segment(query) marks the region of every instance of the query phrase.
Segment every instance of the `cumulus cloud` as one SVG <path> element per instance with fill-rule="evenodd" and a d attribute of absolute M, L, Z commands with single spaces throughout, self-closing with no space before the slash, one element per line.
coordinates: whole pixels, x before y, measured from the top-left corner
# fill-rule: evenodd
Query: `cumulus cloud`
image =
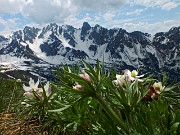
<path fill-rule="evenodd" d="M 92 11 L 97 10 L 98 12 L 109 9 L 117 9 L 121 7 L 124 4 L 125 0 L 84 0 L 35 0 L 1 0 L 0 13 L 20 13 L 25 17 L 29 18 L 33 21 L 37 23 L 43 23 L 52 22 L 63 23 L 65 18 L 66 19 L 70 17 L 69 16 L 75 15 L 82 11 L 83 9 L 86 10 L 90 10 Z"/>
<path fill-rule="evenodd" d="M 27 17 L 31 18 L 31 20 L 37 23 L 39 23 L 56 22 L 60 23 L 64 22 L 64 19 L 74 12 L 75 12 L 75 9 L 72 4 L 71 6 L 71 1 L 69 0 L 66 1 L 62 0 L 32 0 L 32 3 L 26 5 L 23 11 L 23 14 Z"/>
<path fill-rule="evenodd" d="M 176 0 L 129 0 L 129 4 L 132 5 L 139 5 L 147 7 L 157 7 L 162 9 L 163 10 L 170 10 L 177 7 L 179 4 L 180 6 L 180 2 L 179 2 Z"/>
<path fill-rule="evenodd" d="M 92 11 L 97 10 L 99 13 L 100 9 L 102 12 L 108 9 L 110 10 L 113 9 L 117 9 L 123 5 L 125 1 L 123 0 L 85 0 L 87 1 L 81 0 L 39 0 L 32 0 L 33 2 L 33 4 L 28 5 L 23 9 L 25 9 L 24 11 L 25 15 L 31 18 L 32 20 L 38 22 L 36 23 L 41 23 L 53 21 L 61 23 L 63 23 L 65 19 L 66 21 L 70 16 L 74 16 L 78 13 L 82 11 L 82 9 L 86 10 L 90 10 Z"/>
<path fill-rule="evenodd" d="M 26 1 L 24 0 L 1 0 L 0 5 L 1 3 L 0 9 L 0 13 L 18 13 L 22 11 L 24 6 L 26 5 Z"/>
<path fill-rule="evenodd" d="M 178 0 L 1 0 L 0 14 L 8 13 L 8 15 L 14 17 L 3 17 L 5 18 L 0 17 L 0 29 L 7 29 L 9 25 L 9 29 L 19 26 L 21 22 L 23 26 L 28 23 L 26 19 L 28 19 L 29 23 L 34 25 L 37 24 L 46 24 L 50 22 L 55 22 L 61 24 L 67 24 L 72 25 L 76 27 L 81 27 L 83 22 L 89 22 L 93 27 L 96 23 L 108 28 L 121 27 L 130 30 L 141 30 L 146 32 L 150 31 L 159 31 L 161 26 L 167 26 L 167 28 L 164 27 L 162 28 L 166 30 L 174 24 L 177 24 L 178 21 L 172 20 L 165 22 L 159 22 L 149 23 L 137 20 L 137 16 L 132 15 L 139 15 L 145 10 L 149 7 L 155 8 L 159 8 L 163 10 L 170 10 L 177 7 L 180 3 Z M 123 8 L 120 8 L 124 5 L 128 6 L 130 5 L 135 6 L 139 5 L 144 7 L 140 9 L 131 8 L 131 10 L 127 9 L 123 11 Z M 17 21 L 16 18 L 12 18 L 17 16 L 15 15 L 18 14 L 18 18 L 23 20 Z M 177 16 L 180 13 L 176 13 Z M 123 12 L 126 11 L 126 13 Z"/>

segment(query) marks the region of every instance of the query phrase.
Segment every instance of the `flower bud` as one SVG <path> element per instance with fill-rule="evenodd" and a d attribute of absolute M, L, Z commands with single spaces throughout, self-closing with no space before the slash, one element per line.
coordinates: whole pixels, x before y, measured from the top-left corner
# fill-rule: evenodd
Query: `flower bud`
<path fill-rule="evenodd" d="M 79 75 L 86 80 L 86 81 L 91 82 L 90 76 L 84 71 L 83 70 L 82 74 Z"/>

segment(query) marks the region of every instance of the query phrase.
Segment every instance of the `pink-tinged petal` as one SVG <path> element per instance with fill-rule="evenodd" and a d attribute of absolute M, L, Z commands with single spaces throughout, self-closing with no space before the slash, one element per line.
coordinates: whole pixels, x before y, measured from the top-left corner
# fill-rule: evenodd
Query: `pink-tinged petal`
<path fill-rule="evenodd" d="M 83 90 L 83 86 L 79 84 L 75 84 L 77 85 L 73 86 L 73 89 L 79 90 Z"/>
<path fill-rule="evenodd" d="M 117 85 L 121 83 L 117 80 L 113 80 L 113 82 L 116 86 Z"/>
<path fill-rule="evenodd" d="M 34 87 L 35 84 L 33 79 L 31 78 L 30 77 L 29 85 L 31 88 L 35 88 Z"/>
<path fill-rule="evenodd" d="M 123 78 L 123 75 L 120 75 L 116 74 L 116 79 L 118 80 Z"/>
<path fill-rule="evenodd" d="M 49 80 L 44 87 L 45 91 L 48 91 L 49 87 Z"/>
<path fill-rule="evenodd" d="M 49 86 L 50 85 L 49 80 L 44 87 L 45 90 L 48 97 L 52 92 L 51 89 Z"/>
<path fill-rule="evenodd" d="M 134 77 L 131 76 L 131 74 L 130 70 L 126 69 L 125 71 L 124 69 L 124 76 L 126 81 L 130 82 L 135 79 L 134 78 Z"/>
<path fill-rule="evenodd" d="M 131 76 L 131 74 L 130 70 L 126 69 L 124 71 L 124 75 L 127 76 Z"/>
<path fill-rule="evenodd" d="M 38 88 L 39 82 L 39 78 L 38 80 L 34 86 L 34 88 Z"/>
<path fill-rule="evenodd" d="M 23 84 L 23 88 L 25 91 L 26 92 L 31 90 L 31 88 L 26 86 Z"/>
<path fill-rule="evenodd" d="M 41 93 L 42 94 L 43 93 L 43 89 L 42 88 L 38 88 L 34 90 L 36 93 Z"/>
<path fill-rule="evenodd" d="M 86 81 L 91 82 L 90 76 L 84 71 L 83 70 L 82 74 L 79 75 L 86 80 Z"/>
<path fill-rule="evenodd" d="M 46 92 L 47 96 L 49 96 L 52 92 L 51 88 L 49 87 L 47 91 Z"/>
<path fill-rule="evenodd" d="M 43 98 L 42 93 L 36 93 L 36 95 L 38 98 L 38 99 L 42 100 Z"/>
<path fill-rule="evenodd" d="M 91 82 L 90 76 L 86 73 L 84 73 L 84 79 L 88 81 L 89 82 Z"/>
<path fill-rule="evenodd" d="M 34 97 L 33 93 L 29 92 L 26 92 L 25 91 L 24 96 L 30 99 L 33 99 Z"/>

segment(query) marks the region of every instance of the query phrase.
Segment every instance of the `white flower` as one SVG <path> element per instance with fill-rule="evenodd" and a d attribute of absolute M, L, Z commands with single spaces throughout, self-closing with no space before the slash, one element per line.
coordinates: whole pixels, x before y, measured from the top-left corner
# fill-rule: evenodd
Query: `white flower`
<path fill-rule="evenodd" d="M 165 86 L 164 85 L 163 87 L 161 82 L 156 82 L 153 84 L 153 88 L 154 88 L 156 92 L 160 93 L 164 90 Z"/>
<path fill-rule="evenodd" d="M 133 77 L 137 77 L 138 73 L 136 70 L 133 70 L 131 73 L 132 78 Z"/>
<path fill-rule="evenodd" d="M 125 80 L 129 82 L 136 80 L 134 79 L 136 78 L 132 77 L 131 71 L 127 69 L 125 70 L 124 71 Z"/>
<path fill-rule="evenodd" d="M 28 91 L 23 94 L 26 98 L 33 99 L 34 98 L 34 94 L 32 92 Z"/>
<path fill-rule="evenodd" d="M 141 82 L 144 80 L 140 79 L 138 78 L 140 78 L 144 76 L 145 75 L 142 75 L 138 76 L 138 72 L 135 70 L 134 69 L 131 73 L 131 71 L 126 69 L 125 71 L 124 69 L 124 73 L 126 81 L 130 82 L 131 81 L 137 80 Z"/>
<path fill-rule="evenodd" d="M 123 73 L 125 74 L 121 75 L 116 74 L 116 80 L 112 81 L 117 85 L 122 84 L 120 85 L 125 85 L 125 83 L 129 83 L 135 80 L 137 80 L 141 82 L 143 82 L 143 80 L 142 79 L 138 79 L 140 78 L 144 76 L 145 75 L 142 75 L 138 76 L 138 72 L 135 70 L 134 69 L 131 73 L 131 71 L 127 69 L 123 71 L 125 72 Z"/>
<path fill-rule="evenodd" d="M 23 83 L 23 90 L 24 88 L 25 92 L 32 91 L 36 90 L 38 88 L 39 82 L 39 78 L 38 80 L 35 84 L 34 81 L 31 77 L 29 83 L 29 87 L 24 85 Z"/>
<path fill-rule="evenodd" d="M 25 91 L 24 96 L 28 98 L 29 99 L 34 99 L 36 95 L 40 100 L 43 99 L 43 89 L 42 88 L 38 88 L 39 82 L 39 80 L 35 83 L 33 79 L 31 78 L 30 77 L 29 86 L 25 86 L 23 83 L 23 88 Z M 50 87 L 49 86 L 49 82 L 47 82 L 45 86 L 44 84 L 44 88 L 46 95 L 47 96 L 48 96 L 52 93 Z"/>
<path fill-rule="evenodd" d="M 33 79 L 31 78 L 30 77 L 29 86 L 25 86 L 23 83 L 23 88 L 25 92 L 24 95 L 25 97 L 29 99 L 33 99 L 34 97 L 33 91 L 34 92 L 35 92 L 36 95 L 39 96 L 38 92 L 39 94 L 41 91 L 39 87 L 38 89 L 39 81 L 39 80 L 35 83 Z"/>
<path fill-rule="evenodd" d="M 120 75 L 116 74 L 116 80 L 112 81 L 117 85 L 120 85 L 118 84 L 124 85 L 125 83 L 125 76 L 124 75 Z"/>

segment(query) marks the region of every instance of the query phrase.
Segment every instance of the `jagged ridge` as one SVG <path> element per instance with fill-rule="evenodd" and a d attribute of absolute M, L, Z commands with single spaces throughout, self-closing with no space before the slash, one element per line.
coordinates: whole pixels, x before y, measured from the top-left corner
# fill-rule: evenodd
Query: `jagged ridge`
<path fill-rule="evenodd" d="M 36 64 L 41 63 L 57 64 L 64 63 L 70 64 L 75 63 L 81 59 L 85 59 L 91 63 L 94 63 L 94 60 L 98 59 L 102 60 L 104 58 L 105 63 L 112 64 L 117 63 L 122 66 L 129 66 L 137 68 L 142 67 L 147 70 L 156 71 L 173 71 L 173 73 L 179 72 L 180 62 L 180 27 L 175 27 L 171 29 L 167 32 L 160 32 L 152 35 L 138 31 L 135 31 L 130 33 L 125 30 L 121 28 L 111 29 L 104 28 L 99 25 L 92 27 L 86 22 L 84 22 L 82 28 L 77 29 L 72 26 L 67 25 L 59 26 L 55 23 L 52 23 L 45 27 L 41 29 L 27 26 L 22 30 L 17 31 L 7 38 L 0 36 L 0 61 L 10 61 L 9 57 L 14 57 L 18 58 L 23 61 L 32 61 L 36 63 Z M 5 55 L 8 55 L 5 60 Z"/>

